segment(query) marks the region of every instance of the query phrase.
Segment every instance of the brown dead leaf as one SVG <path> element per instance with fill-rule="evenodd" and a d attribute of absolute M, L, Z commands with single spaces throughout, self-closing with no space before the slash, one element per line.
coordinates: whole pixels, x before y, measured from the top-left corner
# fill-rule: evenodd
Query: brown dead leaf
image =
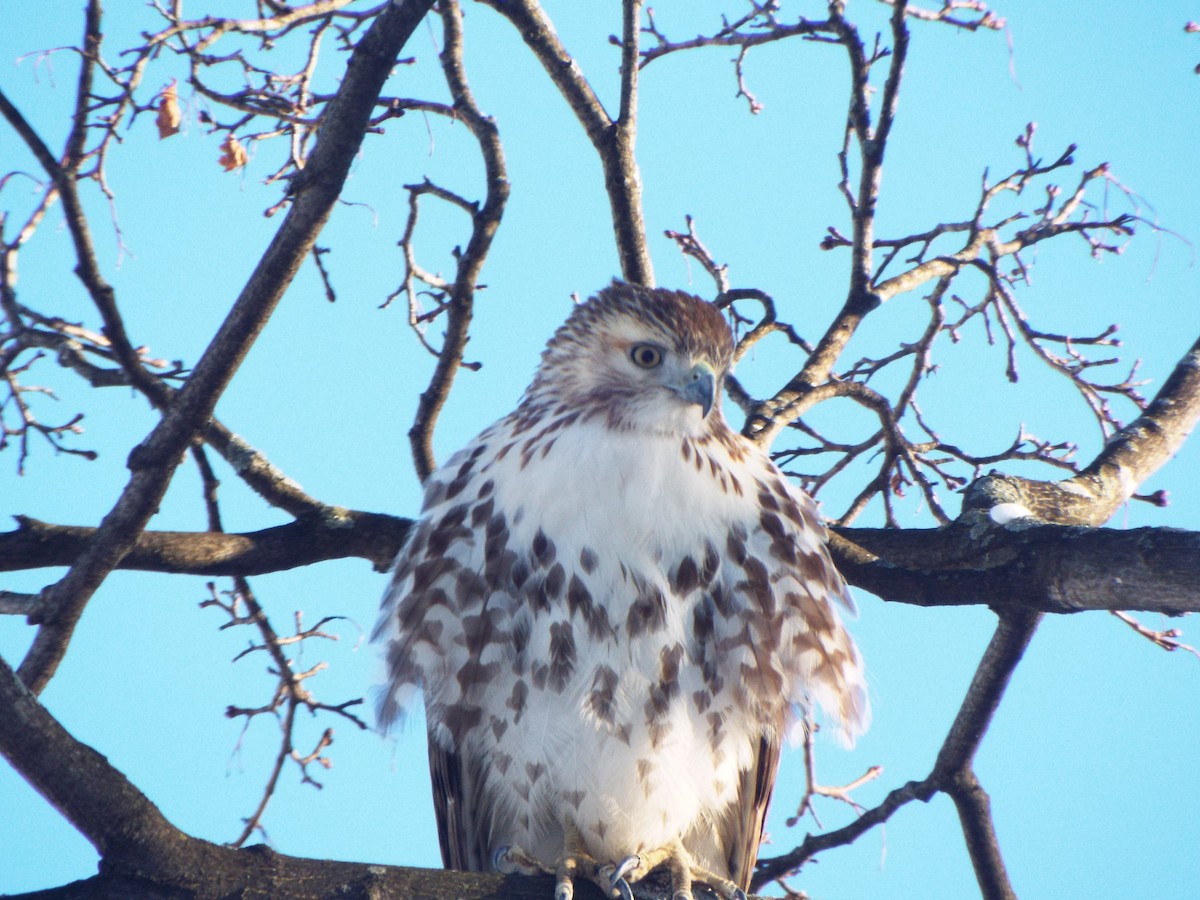
<path fill-rule="evenodd" d="M 234 135 L 230 132 L 221 146 L 222 153 L 219 159 L 219 163 L 227 172 L 235 170 L 246 165 L 248 158 L 244 147 Z"/>
<path fill-rule="evenodd" d="M 182 114 L 179 106 L 176 87 L 177 81 L 173 78 L 169 85 L 161 92 L 156 120 L 160 139 L 164 139 L 179 132 L 182 119 Z"/>

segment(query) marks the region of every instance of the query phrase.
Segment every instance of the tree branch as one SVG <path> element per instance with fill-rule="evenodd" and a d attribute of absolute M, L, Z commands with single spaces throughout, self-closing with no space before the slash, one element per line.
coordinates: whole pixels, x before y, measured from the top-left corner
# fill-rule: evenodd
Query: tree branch
<path fill-rule="evenodd" d="M 387 7 L 355 48 L 336 98 L 327 106 L 320 137 L 307 166 L 293 184 L 295 200 L 276 235 L 220 329 L 157 426 L 130 455 L 131 479 L 83 556 L 61 580 L 45 589 L 31 621 L 41 626 L 18 673 L 35 694 L 45 687 L 65 653 L 78 618 L 101 582 L 119 564 L 157 508 L 187 445 L 205 426 L 219 398 L 312 247 L 330 213 L 366 131 L 371 112 L 399 52 L 430 6 L 432 0 L 414 0 Z"/>
<path fill-rule="evenodd" d="M 0 754 L 93 845 L 102 856 L 125 852 L 142 852 L 153 855 L 169 852 L 171 845 L 190 839 L 173 827 L 147 798 L 94 750 L 74 740 L 34 697 L 4 660 L 0 657 L 0 717 L 6 724 L 0 731 Z"/>
<path fill-rule="evenodd" d="M 853 586 L 869 591 L 886 600 L 924 606 L 980 605 L 1068 614 L 1090 610 L 1139 610 L 1173 615 L 1200 610 L 1200 532 L 1149 528 L 1126 530 L 1036 525 L 1006 528 L 974 522 L 937 529 L 833 529 L 832 550 L 839 569 Z M 309 515 L 287 525 L 241 534 L 146 531 L 140 535 L 117 568 L 213 577 L 264 574 L 339 558 L 366 558 L 381 572 L 387 569 L 407 534 L 411 520 L 343 509 L 337 517 Z M 69 565 L 82 556 L 97 533 L 96 528 L 56 525 L 20 517 L 18 529 L 0 533 L 0 572 Z M 28 614 L 26 604 L 12 603 L 9 612 Z"/>
<path fill-rule="evenodd" d="M 0 661 L 0 753 L 94 845 L 103 858 L 100 874 L 90 879 L 25 896 L 42 900 L 109 900 L 116 897 L 155 897 L 170 900 L 218 900 L 232 896 L 271 896 L 310 900 L 339 897 L 412 896 L 474 898 L 505 897 L 521 900 L 549 897 L 553 890 L 553 877 L 502 876 L 286 857 L 260 845 L 241 850 L 218 846 L 182 833 L 163 817 L 160 811 L 97 751 L 75 739 L 47 712 L 4 660 Z"/>
<path fill-rule="evenodd" d="M 611 208 L 614 230 L 623 278 L 629 283 L 653 285 L 653 270 L 647 245 L 641 195 L 641 178 L 634 152 L 636 135 L 637 65 L 638 18 L 642 0 L 623 0 L 623 27 L 621 107 L 617 121 L 610 117 L 574 59 L 566 50 L 547 15 L 536 0 L 480 0 L 509 20 L 519 32 L 575 114 L 600 158 Z"/>
<path fill-rule="evenodd" d="M 983 897 L 987 900 L 1009 900 L 1016 896 L 1008 879 L 990 813 L 990 802 L 972 768 L 975 755 L 1002 699 L 1012 674 L 1023 655 L 1040 621 L 1040 614 L 1024 611 L 1001 615 L 997 629 L 977 669 L 960 710 L 938 755 L 930 780 L 951 797 L 958 811 L 967 847 Z"/>
<path fill-rule="evenodd" d="M 151 395 L 165 387 L 146 371 L 126 332 L 123 320 L 117 309 L 113 288 L 102 275 L 96 256 L 90 229 L 78 190 L 79 169 L 87 155 L 86 142 L 90 126 L 88 115 L 93 102 L 93 81 L 102 41 L 100 4 L 94 0 L 85 9 L 85 30 L 82 42 L 81 65 L 72 124 L 61 164 L 11 102 L 0 92 L 0 112 L 23 139 L 54 183 L 62 203 L 67 228 L 75 247 L 77 261 L 76 272 L 100 314 L 114 357 L 134 385 Z"/>
<path fill-rule="evenodd" d="M 249 533 L 142 531 L 119 565 L 118 569 L 215 577 L 267 574 L 334 559 L 361 558 L 370 561 L 379 572 L 388 570 L 412 523 L 409 519 L 338 508 L 335 515 L 308 515 L 286 524 Z M 49 524 L 19 515 L 17 530 L 0 533 L 0 572 L 56 566 L 70 566 L 81 558 L 97 535 L 97 528 Z"/>
<path fill-rule="evenodd" d="M 943 530 L 893 530 L 843 529 L 856 546 L 835 532 L 832 544 L 836 565 L 850 583 L 888 600 L 925 606 L 984 604 L 998 608 L 1020 608 L 1063 614 L 1092 610 L 1135 609 L 1173 615 L 1200 611 L 1200 533 L 1169 529 L 1092 529 L 1045 525 L 1002 527 L 962 523 Z M 904 547 L 906 552 L 891 553 L 891 547 Z M 919 541 L 923 545 L 918 553 L 911 553 Z"/>
<path fill-rule="evenodd" d="M 471 235 L 465 251 L 459 254 L 455 279 L 448 289 L 446 333 L 430 383 L 420 397 L 413 425 L 408 433 L 415 469 L 423 482 L 436 467 L 432 446 L 433 429 L 463 360 L 473 314 L 473 306 L 479 276 L 504 212 L 510 189 L 505 161 L 497 127 L 493 119 L 480 110 L 467 82 L 463 54 L 462 16 L 458 2 L 446 2 L 439 7 L 443 23 L 444 47 L 441 57 L 444 76 L 453 98 L 455 115 L 465 123 L 478 142 L 485 166 L 486 196 L 483 206 L 473 210 Z"/>
<path fill-rule="evenodd" d="M 908 33 L 905 21 L 906 0 L 897 0 L 891 19 L 892 49 L 868 55 L 856 28 L 843 17 L 843 3 L 830 3 L 830 29 L 847 51 L 850 67 L 851 87 L 845 139 L 847 147 L 852 135 L 858 146 L 860 171 L 857 193 L 851 193 L 843 148 L 844 191 L 850 208 L 853 230 L 850 284 L 845 303 L 800 370 L 776 395 L 760 405 L 760 409 L 746 420 L 743 434 L 763 446 L 770 446 L 781 431 L 807 408 L 806 394 L 828 379 L 836 362 L 865 317 L 880 305 L 880 298 L 871 289 L 873 262 L 875 217 L 882 175 L 882 164 L 895 113 L 908 44 Z M 891 55 L 877 124 L 871 126 L 870 97 L 870 68 L 885 55 Z"/>

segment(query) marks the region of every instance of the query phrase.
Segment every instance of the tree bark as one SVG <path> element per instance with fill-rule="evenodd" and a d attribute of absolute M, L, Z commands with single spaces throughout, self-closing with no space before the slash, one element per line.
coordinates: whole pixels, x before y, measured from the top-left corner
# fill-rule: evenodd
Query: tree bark
<path fill-rule="evenodd" d="M 1200 611 L 1200 533 L 1167 528 L 1110 529 L 1030 523 L 999 526 L 976 514 L 941 529 L 834 528 L 832 550 L 837 567 L 852 585 L 887 600 L 925 606 L 989 605 L 999 609 L 1021 608 L 1062 614 L 1093 610 L 1138 610 L 1173 615 Z M 240 534 L 145 531 L 117 568 L 210 577 L 259 575 L 341 558 L 363 558 L 381 572 L 388 568 L 411 526 L 411 519 L 343 509 L 337 516 L 306 516 L 286 525 Z M 96 528 L 56 525 L 18 516 L 18 529 L 0 534 L 0 572 L 72 564 L 94 539 Z"/>

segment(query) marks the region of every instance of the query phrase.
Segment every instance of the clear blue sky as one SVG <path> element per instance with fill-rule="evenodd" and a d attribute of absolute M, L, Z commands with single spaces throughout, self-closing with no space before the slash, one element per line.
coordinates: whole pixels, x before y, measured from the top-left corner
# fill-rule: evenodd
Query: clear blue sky
<path fill-rule="evenodd" d="M 1007 174 L 1020 160 L 1012 139 L 1036 120 L 1038 149 L 1049 158 L 1076 142 L 1081 167 L 1105 162 L 1141 199 L 1140 213 L 1182 237 L 1143 229 L 1124 255 L 1093 262 L 1081 242 L 1055 241 L 1029 256 L 1033 284 L 1019 298 L 1039 326 L 1097 333 L 1114 321 L 1153 392 L 1200 331 L 1200 280 L 1189 242 L 1200 241 L 1197 180 L 1200 38 L 1182 32 L 1200 8 L 1181 1 L 1139 5 L 997 0 L 1007 31 L 970 34 L 916 22 L 899 117 L 888 156 L 878 234 L 912 233 L 969 213 L 984 169 Z M 1200 889 L 1200 768 L 1200 659 L 1159 651 L 1105 614 L 1047 620 L 1019 670 L 977 760 L 1015 887 L 1022 897 L 1193 897 Z M 325 238 L 339 300 L 329 305 L 311 268 L 292 288 L 217 413 L 319 499 L 351 507 L 412 515 L 420 502 L 405 435 L 432 361 L 407 333 L 402 309 L 377 309 L 399 279 L 405 184 L 427 176 L 475 196 L 483 180 L 466 131 L 411 115 L 368 142 L 344 196 Z M 846 255 L 817 249 L 826 225 L 848 229 L 835 184 L 847 74 L 839 48 L 796 42 L 753 52 L 746 73 L 765 110 L 753 118 L 735 92 L 727 49 L 660 60 L 645 71 L 639 155 L 646 189 L 646 214 L 659 284 L 711 293 L 710 283 L 660 235 L 690 214 L 737 286 L 759 286 L 778 298 L 803 335 L 815 337 L 844 296 Z M 229 664 L 249 638 L 197 604 L 207 596 L 204 579 L 119 573 L 97 594 L 44 701 L 70 731 L 108 756 L 185 831 L 217 841 L 232 840 L 257 800 L 277 739 L 262 720 L 241 740 L 224 707 L 266 703 L 273 685 L 260 658 Z M 584 137 L 514 34 L 487 9 L 467 6 L 468 72 L 481 107 L 497 119 L 507 150 L 514 195 L 485 276 L 469 357 L 485 367 L 463 374 L 434 441 L 442 459 L 514 403 L 574 292 L 590 293 L 617 273 L 601 179 Z M 277 223 L 260 215 L 278 193 L 261 185 L 278 150 L 263 148 L 243 174 L 219 172 L 217 143 L 191 117 L 185 133 L 160 144 L 147 117 L 125 139 L 109 169 L 126 250 L 118 250 L 103 202 L 92 202 L 99 253 L 135 340 L 159 356 L 194 361 L 254 265 Z M 921 610 L 861 596 L 857 634 L 871 674 L 876 723 L 853 752 L 821 745 L 819 776 L 838 784 L 879 763 L 885 774 L 857 795 L 869 807 L 903 782 L 925 776 L 994 625 L 987 610 Z M 286 771 L 264 824 L 275 848 L 290 854 L 433 866 L 439 862 L 421 728 L 385 739 L 337 721 L 302 723 L 300 746 L 332 723 L 337 733 L 321 792 Z M 120 389 L 94 397 L 67 375 L 43 364 L 37 380 L 60 393 L 46 414 L 88 412 L 79 444 L 101 451 L 94 464 L 37 450 L 21 479 L 12 452 L 0 455 L 0 513 L 94 525 L 125 484 L 124 456 L 154 423 L 144 404 Z M 1087 412 L 1025 356 L 1018 385 L 1003 381 L 1003 353 L 972 334 L 944 352 L 926 403 L 962 442 L 995 451 L 1024 427 L 1043 438 L 1075 438 L 1086 461 L 1100 444 Z M 905 807 L 886 827 L 808 867 L 793 883 L 817 899 L 970 897 L 975 885 L 950 801 Z M 331 663 L 311 687 L 327 703 L 364 695 L 377 676 L 375 653 L 361 638 L 372 625 L 384 579 L 357 560 L 251 580 L 278 625 L 342 614 L 339 643 L 305 648 L 305 661 Z M 0 40 L 0 84 L 56 148 L 63 139 L 76 66 L 69 54 L 17 57 L 78 40 L 81 3 L 9 1 Z M 0 768 L 0 893 L 50 886 L 94 873 L 96 855 L 6 764 Z M 71 274 L 70 245 L 56 209 L 21 259 L 21 301 L 95 326 L 96 319 Z M 562 35 L 607 102 L 615 100 L 617 4 L 548 3 Z M 1167 510 L 1130 505 L 1111 525 L 1200 528 L 1200 453 L 1195 442 L 1145 487 L 1171 491 Z M 799 754 L 785 755 L 765 856 L 794 846 L 812 824 L 784 826 L 803 781 Z M 856 340 L 853 355 L 873 355 L 915 335 L 909 295 L 883 309 Z M 450 269 L 449 248 L 466 237 L 458 214 L 429 210 L 417 245 L 426 269 Z M 183 466 L 154 528 L 204 527 L 197 478 Z M 226 528 L 244 531 L 280 522 L 222 470 Z M 720 4 L 655 3 L 659 24 L 682 37 L 712 25 Z M 779 384 L 796 361 L 768 344 L 742 372 L 757 389 Z M 152 27 L 142 4 L 110 4 L 112 39 Z M 20 619 L 0 620 L 0 655 L 18 662 L 31 636 Z M 428 66 L 400 70 L 394 92 L 440 96 Z M 9 132 L 0 139 L 0 170 L 35 166 Z M 859 0 L 848 11 L 869 37 L 887 10 Z M 0 588 L 35 591 L 59 572 L 7 574 Z M 14 181 L 0 196 L 5 208 L 26 209 L 28 182 Z M 850 811 L 831 800 L 817 807 L 827 827 L 844 824 Z M 849 482 L 821 497 L 836 514 L 855 493 Z M 431 56 L 432 31 L 419 30 L 413 52 Z M 182 73 L 167 66 L 149 79 L 148 91 Z M 904 510 L 905 524 L 930 524 L 917 505 Z M 1185 637 L 1200 645 L 1200 630 L 1184 619 Z M 783 7 L 820 16 L 822 3 Z"/>

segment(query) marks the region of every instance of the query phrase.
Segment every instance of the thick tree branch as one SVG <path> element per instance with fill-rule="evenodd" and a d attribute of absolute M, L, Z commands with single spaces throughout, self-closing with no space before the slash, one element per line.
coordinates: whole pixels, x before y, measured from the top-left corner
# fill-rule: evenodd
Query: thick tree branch
<path fill-rule="evenodd" d="M 945 529 L 834 529 L 832 547 L 836 563 L 851 584 L 890 601 L 926 606 L 981 605 L 1067 614 L 1090 610 L 1138 610 L 1172 615 L 1200 611 L 1200 532 L 1149 528 L 1128 530 L 1032 525 L 1005 528 L 977 522 L 973 525 L 961 522 Z M 309 515 L 282 526 L 241 534 L 147 531 L 140 534 L 118 568 L 210 577 L 265 574 L 338 558 L 363 558 L 382 571 L 389 566 L 412 523 L 405 518 L 341 509 L 334 515 Z M 18 529 L 0 533 L 0 572 L 70 565 L 84 554 L 98 529 L 48 524 L 20 516 Z M 26 604 L 13 602 L 7 612 L 29 613 Z"/>
<path fill-rule="evenodd" d="M 422 898 L 426 900 L 543 900 L 554 895 L 554 879 L 550 876 L 501 875 L 303 858 L 282 855 L 261 844 L 238 850 L 196 841 L 187 845 L 202 863 L 204 868 L 147 872 L 129 860 L 121 867 L 108 867 L 94 878 L 28 894 L 6 895 L 6 900 L 129 900 L 136 897 L 157 900 L 227 900 L 231 897 L 268 897 L 295 900 L 375 900 L 379 898 Z M 575 889 L 579 900 L 602 900 L 603 895 L 588 881 Z"/>
<path fill-rule="evenodd" d="M 1006 690 L 1011 676 L 1021 659 L 1040 621 L 1040 613 L 1023 612 L 1002 614 L 996 631 L 986 650 L 969 687 L 965 699 L 941 749 L 929 780 L 952 798 L 958 811 L 967 847 L 983 897 L 987 900 L 1007 900 L 1016 896 L 1008 879 L 991 818 L 989 801 L 972 768 L 974 758 Z"/>
<path fill-rule="evenodd" d="M 833 544 L 835 562 L 849 582 L 884 599 L 925 606 L 984 604 L 998 608 L 1020 608 L 1063 614 L 1092 610 L 1135 609 L 1173 615 L 1200 611 L 1200 533 L 1169 529 L 1094 529 L 1044 525 L 1008 527 L 964 522 L 945 529 L 930 530 L 843 529 L 848 541 L 835 533 Z"/>
<path fill-rule="evenodd" d="M 206 900 L 248 895 L 298 898 L 413 896 L 470 898 L 505 897 L 524 900 L 549 896 L 553 890 L 553 879 L 403 868 L 287 857 L 259 845 L 243 850 L 219 846 L 183 834 L 164 818 L 157 808 L 99 753 L 72 737 L 47 711 L 0 658 L 0 747 L 0 753 L 95 846 L 104 859 L 100 874 L 91 879 L 26 896 L 60 900 L 89 898 L 148 897 Z"/>
<path fill-rule="evenodd" d="M 190 839 L 167 822 L 158 809 L 100 754 L 73 739 L 36 699 L 2 658 L 0 658 L 0 719 L 6 723 L 0 730 L 0 753 L 103 855 L 137 851 L 153 854 L 169 852 L 170 847 Z"/>
<path fill-rule="evenodd" d="M 945 783 L 944 790 L 952 799 L 958 812 L 966 846 L 979 884 L 981 897 L 985 900 L 1014 900 L 1017 896 L 1012 887 L 1000 849 L 991 813 L 990 798 L 984 789 L 972 767 L 967 765 Z"/>
<path fill-rule="evenodd" d="M 286 570 L 333 559 L 360 558 L 370 561 L 378 571 L 385 571 L 391 564 L 411 525 L 410 519 L 337 508 L 332 515 L 308 515 L 288 524 L 247 533 L 146 531 L 140 534 L 118 569 L 193 575 L 206 577 L 251 576 Z M 69 566 L 82 556 L 97 533 L 96 528 L 50 524 L 19 516 L 17 530 L 0 533 L 0 572 L 57 566 Z"/>
<path fill-rule="evenodd" d="M 287 857 L 260 845 L 242 850 L 218 846 L 182 833 L 163 817 L 157 808 L 98 752 L 73 738 L 34 697 L 4 660 L 0 661 L 0 753 L 94 845 L 103 858 L 101 873 L 91 879 L 25 896 L 51 900 L 78 900 L 99 898 L 152 897 L 174 900 L 218 900 L 232 896 L 260 896 L 308 898 L 411 896 L 471 898 L 504 897 L 526 900 L 552 895 L 553 879 L 405 868 Z"/>

